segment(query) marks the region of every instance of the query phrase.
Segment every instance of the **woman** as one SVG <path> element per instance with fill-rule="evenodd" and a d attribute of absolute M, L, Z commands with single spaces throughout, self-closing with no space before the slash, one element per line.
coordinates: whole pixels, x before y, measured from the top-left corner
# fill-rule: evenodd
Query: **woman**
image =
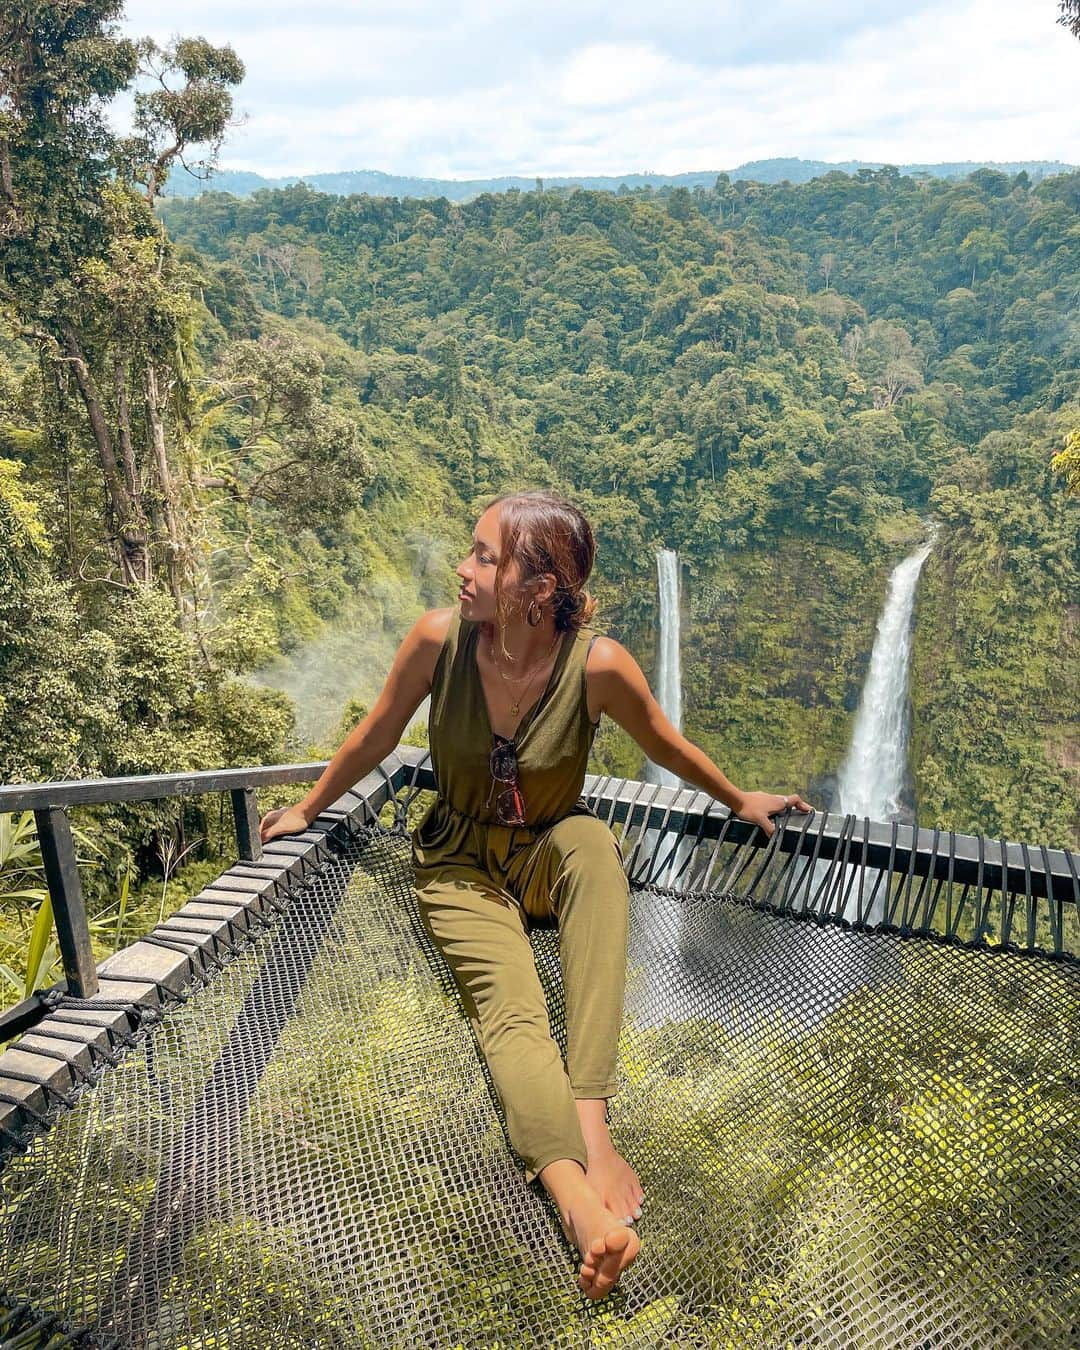
<path fill-rule="evenodd" d="M 477 523 L 471 551 L 456 571 L 462 583 L 457 606 L 426 612 L 403 640 L 378 699 L 298 807 L 269 812 L 261 824 L 262 841 L 300 830 L 394 750 L 420 702 L 430 693 L 429 741 L 438 794 L 411 836 L 416 894 L 424 926 L 452 969 L 505 1111 L 509 1135 L 531 1182 L 538 1177 L 559 1208 L 564 1231 L 583 1256 L 577 1285 L 592 1299 L 604 1298 L 639 1251 L 640 1240 L 633 1228 L 644 1198 L 638 1175 L 614 1147 L 607 1128 L 606 1102 L 616 1091 L 616 1047 L 622 1019 L 628 928 L 628 886 L 618 841 L 580 795 L 595 730 L 604 712 L 625 728 L 652 761 L 699 786 L 771 837 L 774 812 L 813 809 L 799 796 L 740 791 L 666 719 L 635 660 L 619 643 L 588 626 L 596 604 L 584 588 L 596 555 L 593 531 L 579 509 L 548 491 L 537 490 L 496 497 Z M 528 937 L 529 917 L 556 916 L 568 1028 L 565 1067 L 553 1036 Z"/>

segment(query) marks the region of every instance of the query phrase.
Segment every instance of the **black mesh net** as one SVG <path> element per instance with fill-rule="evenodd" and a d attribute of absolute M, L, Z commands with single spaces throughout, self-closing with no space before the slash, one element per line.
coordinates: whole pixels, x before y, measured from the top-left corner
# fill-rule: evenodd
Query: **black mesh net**
<path fill-rule="evenodd" d="M 606 1300 L 591 1302 L 576 1288 L 578 1261 L 539 1182 L 527 1188 L 504 1132 L 499 1106 L 451 978 L 416 917 L 407 836 L 380 826 L 356 834 L 321 875 L 300 889 L 279 919 L 153 1025 L 5 1168 L 0 1189 L 4 1344 L 148 1347 L 660 1347 L 1067 1347 L 1080 1320 L 1080 1164 L 1076 1080 L 1080 969 L 1076 960 L 855 929 L 807 916 L 779 915 L 728 889 L 683 892 L 635 883 L 618 1095 L 609 1104 L 613 1139 L 639 1173 L 646 1196 L 639 1257 Z M 531 933 L 556 1038 L 565 1049 L 555 930 Z"/>

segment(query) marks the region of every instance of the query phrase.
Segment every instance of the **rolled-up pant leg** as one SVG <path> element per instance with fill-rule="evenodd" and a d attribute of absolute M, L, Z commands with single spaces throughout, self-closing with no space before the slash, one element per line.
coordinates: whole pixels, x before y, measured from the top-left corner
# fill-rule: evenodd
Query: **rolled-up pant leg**
<path fill-rule="evenodd" d="M 571 1088 L 558 1047 L 551 1034 L 549 1016 L 521 907 L 481 870 L 461 867 L 417 870 L 415 888 L 422 922 L 453 972 L 506 1116 L 510 1141 L 526 1166 L 526 1181 L 530 1183 L 549 1162 L 569 1157 L 587 1166 L 587 1153 Z"/>
<path fill-rule="evenodd" d="M 566 1002 L 567 1040 L 566 1067 L 574 1098 L 609 1098 L 617 1092 L 616 1071 L 618 1041 L 622 1023 L 628 946 L 629 888 L 617 839 L 608 825 L 597 817 L 583 813 L 565 817 L 541 833 L 528 854 L 516 858 L 507 883 L 530 915 L 544 914 L 549 906 L 558 919 L 559 955 Z"/>

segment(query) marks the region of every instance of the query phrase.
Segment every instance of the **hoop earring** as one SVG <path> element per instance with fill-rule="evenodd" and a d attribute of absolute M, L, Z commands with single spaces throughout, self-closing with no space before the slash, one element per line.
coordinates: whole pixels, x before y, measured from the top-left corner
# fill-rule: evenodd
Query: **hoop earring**
<path fill-rule="evenodd" d="M 543 611 L 535 599 L 530 602 L 526 615 L 526 618 L 529 625 L 534 627 L 539 625 L 543 616 Z M 536 613 L 534 618 L 534 606 Z"/>

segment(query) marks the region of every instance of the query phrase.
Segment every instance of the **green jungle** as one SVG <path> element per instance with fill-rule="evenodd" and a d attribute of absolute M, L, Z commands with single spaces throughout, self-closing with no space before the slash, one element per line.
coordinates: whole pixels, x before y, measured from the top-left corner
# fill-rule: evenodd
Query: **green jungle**
<path fill-rule="evenodd" d="M 207 177 L 218 162 L 245 67 L 234 49 L 199 38 L 127 39 L 115 26 L 121 0 L 13 0 L 0 24 L 0 759 L 3 784 L 328 760 L 373 702 L 399 640 L 425 609 L 452 604 L 476 517 L 497 492 L 546 485 L 579 502 L 597 534 L 596 619 L 656 681 L 658 549 L 679 551 L 684 730 L 740 788 L 799 793 L 832 807 L 892 569 L 934 532 L 916 597 L 911 673 L 910 807 L 921 825 L 1078 850 L 1080 838 L 1080 170 L 1041 177 L 983 168 L 957 180 L 876 168 L 769 185 L 719 174 L 711 186 L 486 191 L 470 200 L 328 194 L 302 184 L 239 195 L 169 191 L 189 171 Z M 1073 965 L 907 942 L 892 985 L 863 987 L 804 1038 L 742 1035 L 702 1016 L 624 1029 L 612 1121 L 648 1187 L 651 1248 L 672 1283 L 628 1323 L 616 1299 L 592 1311 L 588 1345 L 871 1346 L 867 1308 L 900 1344 L 1067 1346 L 1075 1334 L 1077 1232 Z M 553 1304 L 509 1231 L 494 1265 L 466 1225 L 492 1198 L 471 1179 L 440 1209 L 434 1163 L 457 1147 L 454 1108 L 486 1121 L 499 1158 L 507 1147 L 479 1073 L 461 1084 L 435 1053 L 470 1033 L 378 914 L 377 878 L 357 872 L 365 945 L 325 944 L 321 990 L 306 987 L 233 1143 L 241 1185 L 280 1182 L 272 1157 L 280 1134 L 348 1220 L 389 1255 L 403 1346 L 441 1315 L 461 1346 L 508 1346 L 539 1300 L 575 1334 L 583 1324 L 572 1280 Z M 100 1125 L 76 1108 L 53 1125 L 56 1165 L 32 1149 L 8 1161 L 5 1222 L 16 1254 L 4 1282 L 86 1324 L 125 1263 L 125 1223 L 155 1191 L 157 1144 L 185 1123 L 181 1097 L 145 1095 L 228 1036 L 249 951 L 199 994 L 210 1034 L 166 1017 L 154 1038 L 102 1077 Z M 294 1214 L 283 1205 L 224 1216 L 184 1241 L 159 1327 L 188 1344 L 371 1345 L 342 1331 L 358 1315 Z M 233 864 L 237 845 L 228 801 L 220 794 L 71 810 L 96 958 L 133 942 Z M 34 815 L 0 812 L 0 1007 L 62 978 Z M 641 778 L 644 755 L 619 724 L 602 721 L 589 770 Z M 259 791 L 260 812 L 301 799 L 303 786 Z M 445 1282 L 415 1280 L 401 1234 Z M 130 127 L 116 131 L 109 111 L 130 95 Z M 404 739 L 427 743 L 422 711 Z"/>
<path fill-rule="evenodd" d="M 0 767 L 5 783 L 179 771 L 328 758 L 373 700 L 398 640 L 423 609 L 455 602 L 455 569 L 486 500 L 511 487 L 550 486 L 578 500 L 598 532 L 597 622 L 652 672 L 657 631 L 656 549 L 677 548 L 683 567 L 684 731 L 741 787 L 793 791 L 826 808 L 852 727 L 890 569 L 937 523 L 940 533 L 920 579 L 911 676 L 913 802 L 920 824 L 1075 849 L 1080 843 L 1080 319 L 1080 171 L 1041 179 L 982 169 L 957 182 L 875 169 L 771 186 L 719 176 L 711 188 L 509 191 L 468 200 L 328 196 L 302 184 L 247 196 L 169 197 L 169 176 L 214 164 L 244 71 L 237 53 L 199 39 L 130 42 L 105 22 L 117 5 L 100 0 L 20 67 L 0 129 Z M 133 940 L 229 864 L 233 828 L 218 797 L 78 809 L 72 816 L 97 955 Z M 32 815 L 0 815 L 0 992 L 8 1003 L 61 975 Z M 604 720 L 590 770 L 640 777 L 643 753 L 617 724 Z M 148 67 L 162 78 L 135 99 L 130 135 L 109 129 L 107 105 Z M 300 798 L 300 788 L 260 793 L 261 809 Z M 329 691 L 319 683 L 320 653 L 336 662 Z M 57 7 L 36 0 L 19 8 L 38 21 Z M 425 743 L 422 718 L 406 740 Z"/>

